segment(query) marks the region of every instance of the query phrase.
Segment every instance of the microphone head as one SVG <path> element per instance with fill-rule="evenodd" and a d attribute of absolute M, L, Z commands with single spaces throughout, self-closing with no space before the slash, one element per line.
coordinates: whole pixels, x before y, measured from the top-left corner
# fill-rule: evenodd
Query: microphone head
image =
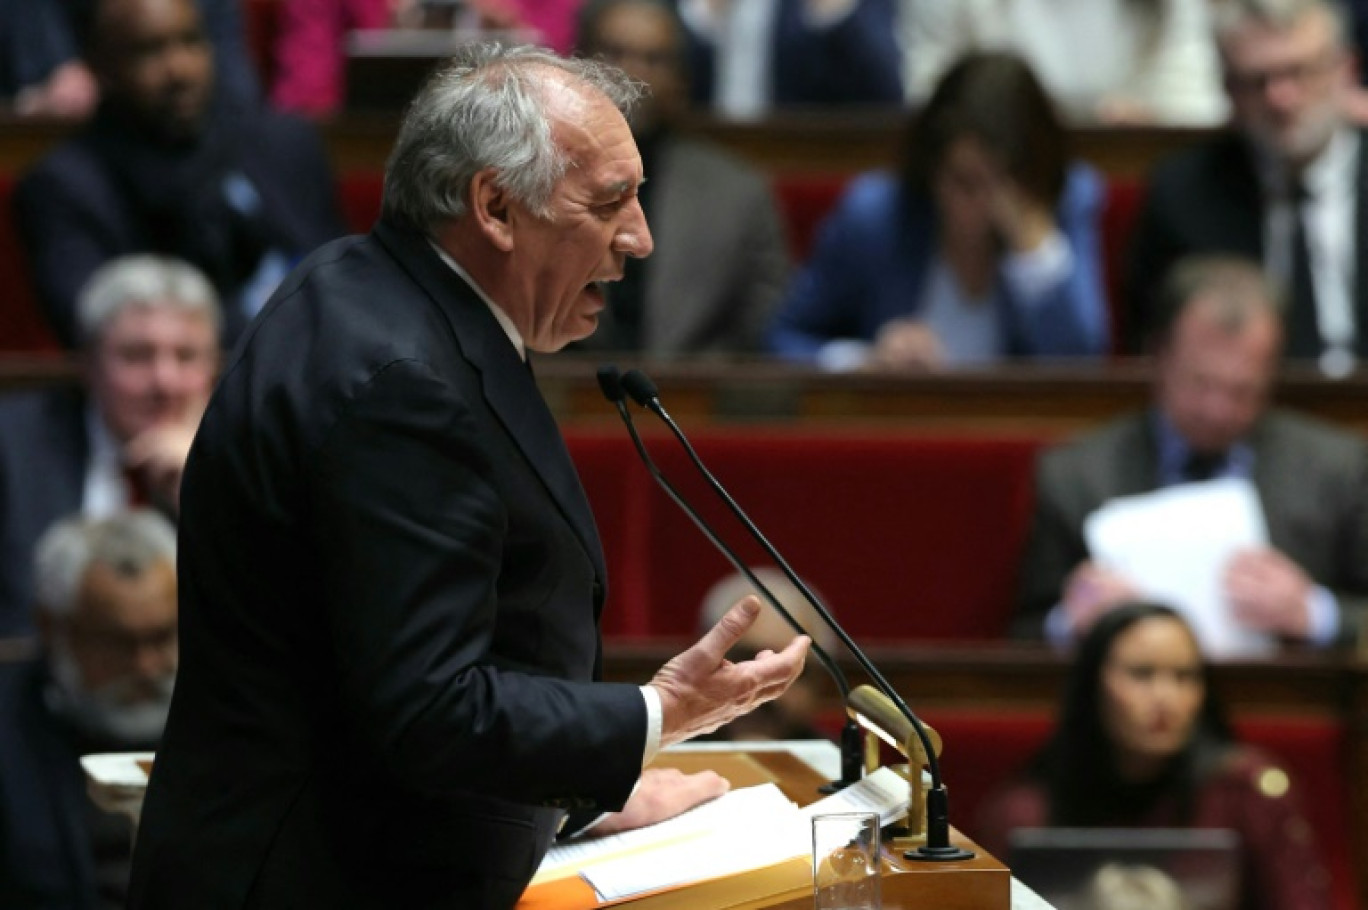
<path fill-rule="evenodd" d="M 658 398 L 658 390 L 655 384 L 640 370 L 632 369 L 621 377 L 621 386 L 632 399 L 642 407 L 650 407 L 651 402 Z"/>
<path fill-rule="evenodd" d="M 620 372 L 615 364 L 605 364 L 598 367 L 596 375 L 599 386 L 605 398 L 615 404 L 623 401 L 625 397 Z"/>

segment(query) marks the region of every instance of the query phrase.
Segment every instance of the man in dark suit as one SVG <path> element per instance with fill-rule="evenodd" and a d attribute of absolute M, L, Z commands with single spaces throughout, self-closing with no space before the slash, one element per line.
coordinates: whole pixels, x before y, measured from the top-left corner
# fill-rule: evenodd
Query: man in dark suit
<path fill-rule="evenodd" d="M 648 255 L 653 243 L 635 194 L 644 174 L 623 114 L 637 88 L 617 70 L 536 50 L 471 45 L 429 83 L 409 110 L 388 165 L 382 218 L 371 234 L 326 245 L 295 270 L 250 329 L 207 409 L 188 462 L 182 491 L 180 676 L 138 829 L 130 904 L 134 908 L 507 908 L 515 903 L 570 809 L 609 814 L 607 830 L 656 821 L 721 792 L 720 778 L 642 772 L 658 748 L 711 729 L 781 693 L 800 672 L 808 640 L 732 665 L 723 656 L 755 617 L 759 603 L 750 597 L 643 687 L 599 682 L 598 618 L 606 593 L 603 558 L 591 513 L 556 425 L 525 362 L 526 351 L 551 352 L 591 333 L 605 302 L 601 282 L 620 279 L 626 257 Z"/>
<path fill-rule="evenodd" d="M 99 517 L 139 503 L 155 505 L 170 516 L 176 513 L 180 473 L 199 417 L 218 369 L 220 318 L 216 294 L 203 275 L 185 263 L 141 255 L 115 260 L 98 269 L 80 298 L 77 313 L 84 370 L 83 385 L 17 393 L 0 398 L 0 638 L 32 634 L 32 548 L 39 535 L 57 519 L 77 511 Z"/>
<path fill-rule="evenodd" d="M 597 349 L 639 351 L 653 355 L 752 353 L 760 350 L 763 332 L 788 279 L 789 255 L 780 214 L 765 176 L 711 144 L 682 134 L 677 122 L 688 102 L 684 31 L 668 0 L 598 0 L 581 10 L 578 49 L 583 56 L 605 59 L 647 85 L 651 92 L 633 112 L 630 123 L 649 181 L 641 187 L 640 202 L 651 224 L 655 248 L 649 260 L 628 259 L 624 279 L 608 288 L 608 305 L 598 330 L 584 345 Z"/>
<path fill-rule="evenodd" d="M 99 264 L 121 255 L 153 251 L 187 260 L 208 274 L 224 300 L 225 343 L 230 345 L 291 266 L 315 246 L 344 233 L 325 152 L 314 127 L 302 121 L 237 103 L 214 87 L 212 54 L 193 0 L 98 0 L 87 57 L 102 86 L 102 103 L 91 123 L 43 159 L 17 184 L 13 203 L 17 230 L 29 257 L 38 296 L 50 325 L 64 345 L 75 345 L 74 300 Z"/>
<path fill-rule="evenodd" d="M 1145 580 L 1128 578 L 1090 560 L 1083 530 L 1086 517 L 1110 500 L 1185 482 L 1224 477 L 1248 478 L 1256 488 L 1269 534 L 1269 546 L 1241 552 L 1224 568 L 1224 598 L 1239 624 L 1290 642 L 1321 646 L 1353 641 L 1368 602 L 1368 446 L 1362 438 L 1303 417 L 1267 408 L 1282 336 L 1275 292 L 1254 264 L 1234 259 L 1196 258 L 1176 265 L 1159 299 L 1162 315 L 1152 409 L 1126 417 L 1042 455 L 1037 468 L 1035 514 L 1021 569 L 1015 629 L 1019 635 L 1065 642 L 1083 633 L 1100 613 L 1139 594 Z"/>
<path fill-rule="evenodd" d="M 1328 373 L 1341 374 L 1368 353 L 1368 272 L 1359 266 L 1368 251 L 1368 159 L 1361 151 L 1361 132 L 1348 123 L 1343 110 L 1355 76 L 1341 11 L 1326 0 L 1288 0 L 1273 4 L 1233 0 L 1217 8 L 1217 33 L 1234 120 L 1233 129 L 1200 142 L 1161 163 L 1153 172 L 1136 226 L 1128 269 L 1125 332 L 1130 349 L 1138 351 L 1154 324 L 1154 297 L 1158 283 L 1173 262 L 1190 253 L 1225 252 L 1256 259 L 1287 290 L 1286 353 L 1290 358 L 1316 360 Z"/>
<path fill-rule="evenodd" d="M 176 675 L 177 621 L 174 526 L 154 510 L 139 509 L 96 519 L 73 517 L 58 522 L 40 538 L 33 561 L 42 658 L 32 662 L 0 662 L 0 869 L 0 906 L 17 910 L 88 910 L 124 907 L 133 837 L 130 818 L 98 809 L 88 797 L 81 755 L 151 750 L 160 739 Z"/>
<path fill-rule="evenodd" d="M 725 117 L 756 118 L 780 107 L 848 106 L 871 105 L 900 106 L 903 102 L 902 57 L 896 36 L 894 4 L 888 0 L 677 0 L 688 31 L 693 100 Z"/>

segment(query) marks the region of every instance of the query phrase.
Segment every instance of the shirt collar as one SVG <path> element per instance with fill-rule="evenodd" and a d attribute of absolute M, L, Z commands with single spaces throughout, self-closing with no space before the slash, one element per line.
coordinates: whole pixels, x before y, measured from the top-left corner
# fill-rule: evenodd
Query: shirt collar
<path fill-rule="evenodd" d="M 1301 176 L 1303 186 L 1312 197 L 1323 198 L 1328 194 L 1354 184 L 1360 146 L 1358 131 L 1344 127 L 1336 129 L 1325 149 L 1307 165 Z M 1276 198 L 1287 197 L 1292 176 L 1283 164 L 1259 146 L 1255 144 L 1255 157 L 1261 182 L 1267 194 Z"/>
<path fill-rule="evenodd" d="M 1167 415 L 1157 407 L 1152 413 L 1152 425 L 1157 448 L 1159 485 L 1166 486 L 1184 482 L 1184 472 L 1187 461 L 1192 451 L 1190 446 Z M 1215 477 L 1252 479 L 1256 452 L 1247 440 L 1240 440 L 1231 446 L 1226 455 L 1225 462 L 1216 473 Z"/>
<path fill-rule="evenodd" d="M 516 350 L 520 359 L 526 361 L 527 357 L 525 343 L 517 327 L 505 311 L 497 304 L 457 261 L 432 239 L 428 238 L 429 244 L 444 263 L 472 288 L 488 308 Z"/>

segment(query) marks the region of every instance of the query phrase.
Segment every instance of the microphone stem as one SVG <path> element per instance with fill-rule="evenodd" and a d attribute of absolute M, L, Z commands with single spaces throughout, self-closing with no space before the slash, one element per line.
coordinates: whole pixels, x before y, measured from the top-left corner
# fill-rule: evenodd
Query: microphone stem
<path fill-rule="evenodd" d="M 648 401 L 648 407 L 661 418 L 684 448 L 691 461 L 736 517 L 747 527 L 789 580 L 799 589 L 883 693 L 887 695 L 912 726 L 927 758 L 927 764 L 932 780 L 932 790 L 943 790 L 937 754 L 922 723 L 888 681 L 850 637 L 816 596 L 793 570 L 704 464 L 685 435 L 662 405 L 657 396 Z"/>
<path fill-rule="evenodd" d="M 753 571 L 728 548 L 698 514 L 683 498 L 655 464 L 636 429 L 624 402 L 616 402 L 639 456 L 652 475 L 679 508 L 687 514 L 698 528 L 732 565 L 781 616 L 797 634 L 807 634 L 802 626 L 755 575 Z M 850 688 L 848 680 L 834 660 L 820 645 L 813 641 L 810 646 L 810 651 L 823 665 L 834 680 L 844 703 L 848 699 Z M 805 590 L 805 596 L 811 597 Z"/>

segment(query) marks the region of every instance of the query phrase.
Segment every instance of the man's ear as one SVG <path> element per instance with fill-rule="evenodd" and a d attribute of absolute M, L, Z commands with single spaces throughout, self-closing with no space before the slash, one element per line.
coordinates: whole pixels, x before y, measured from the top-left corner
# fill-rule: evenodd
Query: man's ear
<path fill-rule="evenodd" d="M 511 219 L 513 215 L 511 198 L 505 189 L 498 185 L 496 169 L 486 168 L 475 175 L 470 184 L 470 209 L 479 230 L 494 247 L 505 253 L 511 252 L 514 246 Z"/>

